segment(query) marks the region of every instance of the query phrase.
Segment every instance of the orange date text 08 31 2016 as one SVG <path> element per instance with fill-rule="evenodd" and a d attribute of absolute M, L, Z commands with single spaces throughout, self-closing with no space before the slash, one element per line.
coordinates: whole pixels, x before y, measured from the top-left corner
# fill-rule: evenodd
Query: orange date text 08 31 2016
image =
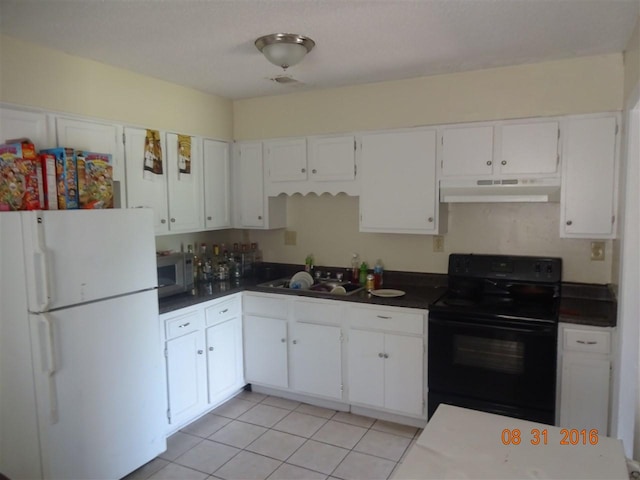
<path fill-rule="evenodd" d="M 585 430 L 561 428 L 560 435 L 559 445 L 598 445 L 598 429 Z M 520 429 L 503 429 L 501 436 L 501 441 L 503 445 L 520 445 L 523 440 L 523 434 Z M 529 440 L 531 445 L 548 445 L 548 429 L 530 429 L 529 436 L 523 441 Z"/>

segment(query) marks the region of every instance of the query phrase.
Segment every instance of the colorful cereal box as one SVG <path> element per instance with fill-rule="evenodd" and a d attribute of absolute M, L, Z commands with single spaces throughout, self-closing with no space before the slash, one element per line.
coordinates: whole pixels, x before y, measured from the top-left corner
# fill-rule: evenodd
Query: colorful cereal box
<path fill-rule="evenodd" d="M 22 153 L 21 157 L 25 159 L 36 160 L 37 156 L 35 146 L 31 140 L 27 138 L 18 138 L 16 139 L 5 140 L 5 144 L 20 144 L 22 149 Z"/>
<path fill-rule="evenodd" d="M 94 209 L 113 208 L 114 203 L 113 192 L 113 173 L 112 158 L 110 154 L 106 154 L 84 151 L 76 151 L 78 173 L 79 203 L 81 209 Z"/>
<path fill-rule="evenodd" d="M 41 153 L 39 155 L 42 170 L 44 197 L 44 204 L 43 208 L 50 210 L 57 210 L 58 208 L 57 186 L 56 173 L 56 160 L 54 155 L 49 153 Z"/>
<path fill-rule="evenodd" d="M 75 209 L 79 208 L 78 201 L 77 166 L 76 156 L 74 149 L 70 148 L 58 147 L 60 148 L 46 149 L 41 152 L 54 155 L 56 162 L 56 174 L 58 201 L 58 209 Z"/>
<path fill-rule="evenodd" d="M 0 159 L 4 160 L 8 160 L 18 158 L 22 158 L 22 146 L 18 143 L 11 144 L 4 144 L 0 145 Z"/>
<path fill-rule="evenodd" d="M 37 210 L 43 208 L 43 191 L 42 172 L 40 164 L 37 160 L 18 158 L 7 158 L 6 155 L 4 159 L 0 157 L 0 211 L 17 210 Z"/>

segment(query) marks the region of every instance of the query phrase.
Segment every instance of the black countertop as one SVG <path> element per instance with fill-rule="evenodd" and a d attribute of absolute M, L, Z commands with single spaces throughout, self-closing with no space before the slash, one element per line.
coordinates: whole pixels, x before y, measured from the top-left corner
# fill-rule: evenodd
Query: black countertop
<path fill-rule="evenodd" d="M 257 277 L 243 278 L 236 281 L 213 282 L 209 284 L 201 284 L 188 293 L 159 299 L 159 310 L 161 314 L 166 313 L 239 292 L 248 291 L 298 296 L 385 306 L 426 309 L 444 293 L 447 285 L 447 275 L 422 273 L 390 271 L 385 272 L 384 284 L 383 288 L 397 289 L 406 292 L 404 296 L 392 298 L 374 296 L 364 290 L 351 295 L 339 295 L 333 296 L 316 292 L 283 288 L 266 288 L 257 286 L 268 280 L 290 276 L 300 270 L 300 265 L 278 264 L 265 264 L 267 272 L 259 271 Z M 560 311 L 560 322 L 606 327 L 616 326 L 617 306 L 615 296 L 608 285 L 601 285 L 570 283 L 563 283 Z M 344 269 L 334 269 L 327 267 L 324 271 L 344 271 Z"/>

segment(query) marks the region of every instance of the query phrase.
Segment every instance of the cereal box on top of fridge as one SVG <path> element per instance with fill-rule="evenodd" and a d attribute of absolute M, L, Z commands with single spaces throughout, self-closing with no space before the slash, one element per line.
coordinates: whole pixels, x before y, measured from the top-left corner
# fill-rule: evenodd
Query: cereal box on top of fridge
<path fill-rule="evenodd" d="M 43 208 L 43 191 L 42 172 L 40 164 L 37 160 L 18 158 L 0 158 L 0 211 L 17 210 L 37 210 Z"/>
<path fill-rule="evenodd" d="M 23 137 L 24 138 L 9 139 L 5 141 L 5 144 L 20 144 L 22 149 L 22 153 L 21 157 L 26 159 L 35 160 L 37 159 L 36 149 L 34 144 L 29 138 Z"/>
<path fill-rule="evenodd" d="M 58 209 L 78 209 L 77 165 L 75 153 L 74 149 L 70 148 L 59 147 L 55 148 L 42 150 L 42 153 L 48 153 L 54 155 L 56 162 L 56 176 L 58 200 Z"/>
<path fill-rule="evenodd" d="M 56 171 L 56 160 L 54 154 L 40 152 L 39 157 L 42 169 L 44 197 L 44 203 L 43 208 L 50 210 L 57 210 L 58 208 L 57 188 Z"/>
<path fill-rule="evenodd" d="M 78 173 L 79 201 L 80 208 L 87 209 L 94 209 L 113 208 L 114 203 L 113 196 L 113 173 L 112 158 L 110 154 L 106 154 L 86 151 L 76 151 Z"/>
<path fill-rule="evenodd" d="M 8 160 L 16 158 L 22 158 L 22 148 L 21 144 L 16 143 L 10 144 L 0 144 L 0 159 L 4 160 Z"/>

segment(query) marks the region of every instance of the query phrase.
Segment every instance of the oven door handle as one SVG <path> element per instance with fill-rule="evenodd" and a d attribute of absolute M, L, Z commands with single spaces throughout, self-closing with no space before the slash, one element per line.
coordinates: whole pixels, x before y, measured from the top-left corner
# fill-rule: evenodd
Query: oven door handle
<path fill-rule="evenodd" d="M 506 324 L 505 325 L 501 325 L 494 323 L 489 324 L 477 322 L 468 322 L 456 320 L 442 319 L 430 317 L 429 319 L 429 323 L 448 327 L 448 326 L 457 327 L 469 327 L 479 329 L 498 329 L 504 331 L 508 331 L 520 333 L 541 334 L 551 334 L 555 333 L 555 324 L 553 327 L 547 325 L 541 326 L 523 327 Z"/>

